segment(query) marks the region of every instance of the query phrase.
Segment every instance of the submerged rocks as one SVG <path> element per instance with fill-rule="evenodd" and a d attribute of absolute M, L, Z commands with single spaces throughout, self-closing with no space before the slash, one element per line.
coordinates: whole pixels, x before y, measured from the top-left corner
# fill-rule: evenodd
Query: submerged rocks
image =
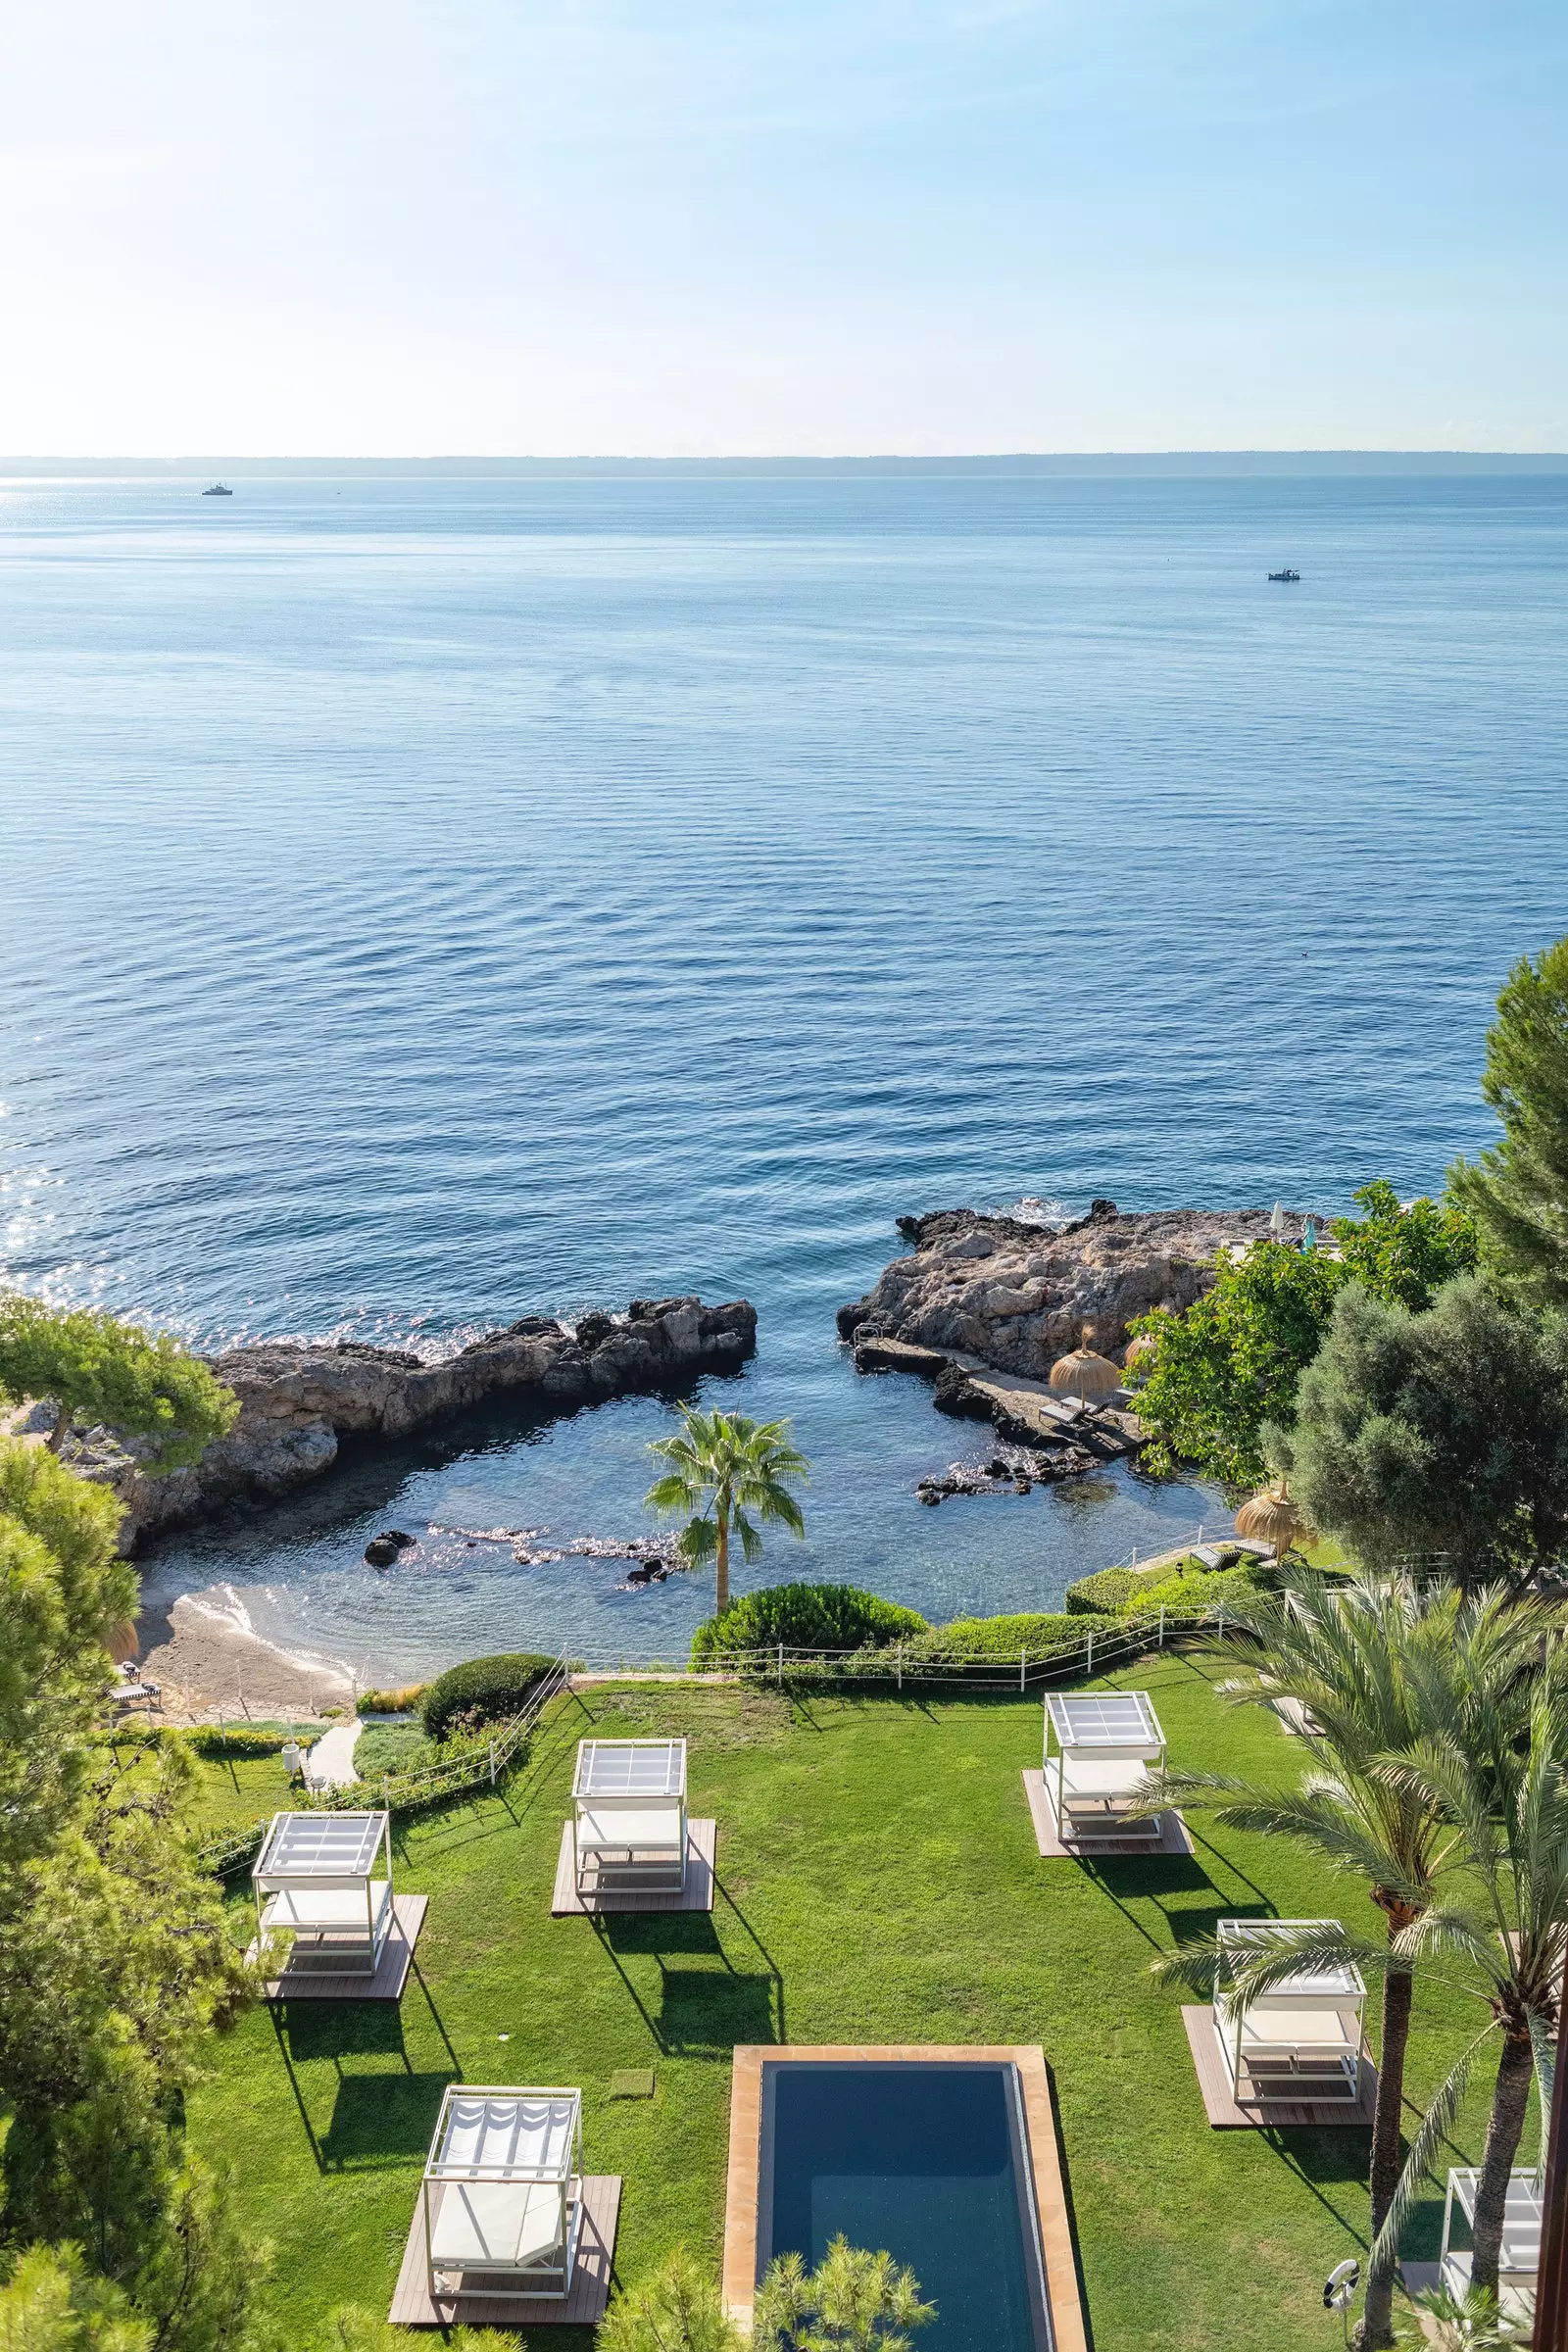
<path fill-rule="evenodd" d="M 213 1371 L 240 1398 L 240 1418 L 193 1468 L 154 1479 L 143 1474 L 135 1453 L 99 1429 L 67 1440 L 67 1456 L 83 1474 L 111 1485 L 127 1508 L 121 1539 L 127 1551 L 156 1530 L 191 1521 L 236 1496 L 277 1494 L 313 1478 L 332 1464 L 344 1434 L 393 1438 L 514 1394 L 552 1408 L 567 1409 L 612 1396 L 675 1387 L 701 1372 L 734 1370 L 755 1351 L 757 1312 L 746 1300 L 709 1306 L 695 1297 L 632 1300 L 624 1316 L 590 1312 L 574 1326 L 538 1316 L 524 1317 L 438 1359 L 360 1343 L 274 1342 L 234 1349 L 210 1360 Z M 388 1544 L 402 1532 L 394 1529 L 374 1541 Z"/>
<path fill-rule="evenodd" d="M 1097 1200 L 1087 1216 L 1057 1227 L 961 1209 L 898 1220 L 913 1250 L 890 1264 L 872 1290 L 838 1312 L 838 1329 L 869 1370 L 889 1343 L 1042 1380 L 1057 1357 L 1077 1345 L 1083 1324 L 1092 1324 L 1099 1352 L 1115 1353 L 1126 1344 L 1131 1320 L 1154 1307 L 1186 1308 L 1210 1285 L 1214 1255 L 1223 1245 L 1262 1240 L 1269 1233 L 1269 1210 L 1166 1210 L 1121 1214 L 1109 1200 Z M 1286 1222 L 1287 1236 L 1298 1239 L 1303 1219 L 1294 1214 Z"/>

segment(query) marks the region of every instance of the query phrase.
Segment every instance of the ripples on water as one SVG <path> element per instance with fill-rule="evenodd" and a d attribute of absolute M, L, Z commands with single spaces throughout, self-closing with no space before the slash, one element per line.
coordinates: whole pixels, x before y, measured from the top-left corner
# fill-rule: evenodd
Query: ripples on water
<path fill-rule="evenodd" d="M 1475 1081 L 1492 997 L 1511 958 L 1568 928 L 1568 833 L 1561 816 L 1567 481 L 1493 480 L 263 482 L 204 507 L 187 482 L 0 489 L 5 827 L 6 1264 L 27 1283 L 150 1313 L 205 1343 L 282 1330 L 403 1338 L 675 1289 L 757 1301 L 762 1342 L 735 1401 L 794 1419 L 815 1468 L 805 1546 L 773 1539 L 761 1574 L 846 1575 L 933 1611 L 1051 1604 L 1066 1581 L 1217 1506 L 1125 1477 L 922 1511 L 913 1480 L 976 1440 L 903 1380 L 858 1381 L 833 1340 L 832 1313 L 897 1250 L 897 1212 L 961 1201 L 1290 1202 L 1334 1211 L 1373 1173 L 1416 1190 L 1488 1131 Z M 262 1625 L 392 1673 L 501 1642 L 677 1647 L 702 1608 L 693 1585 L 619 1595 L 606 1562 L 530 1569 L 440 1540 L 384 1579 L 357 1561 L 375 1523 L 549 1526 L 561 1537 L 635 1529 L 662 1405 L 632 1400 L 523 1435 L 497 1425 L 344 1472 L 288 1507 L 170 1547 L 146 1565 L 152 1594 L 228 1577 Z"/>

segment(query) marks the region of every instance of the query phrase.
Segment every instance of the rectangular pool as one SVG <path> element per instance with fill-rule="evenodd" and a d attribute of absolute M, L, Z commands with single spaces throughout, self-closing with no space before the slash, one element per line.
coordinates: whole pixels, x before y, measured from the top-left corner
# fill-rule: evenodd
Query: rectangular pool
<path fill-rule="evenodd" d="M 992 2059 L 802 2060 L 762 2065 L 755 2275 L 759 2281 L 772 2257 L 793 2249 L 814 2266 L 839 2231 L 859 2248 L 886 2249 L 912 2270 L 939 2316 L 913 2336 L 914 2352 L 1049 2352 L 1054 2347 L 1024 2101 L 1016 2065 Z"/>

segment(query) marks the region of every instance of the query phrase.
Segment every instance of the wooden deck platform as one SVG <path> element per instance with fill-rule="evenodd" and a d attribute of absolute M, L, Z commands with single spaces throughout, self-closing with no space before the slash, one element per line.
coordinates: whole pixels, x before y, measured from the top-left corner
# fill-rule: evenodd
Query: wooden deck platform
<path fill-rule="evenodd" d="M 564 2298 L 515 2298 L 461 2294 L 432 2303 L 427 2273 L 423 2194 L 416 2195 L 413 2220 L 388 2316 L 392 2324 L 442 2328 L 461 2324 L 512 2328 L 552 2324 L 594 2327 L 604 2318 L 611 2284 L 622 2183 L 618 2176 L 584 2176 L 579 2183 L 583 2208 L 575 2267 Z"/>
<path fill-rule="evenodd" d="M 632 1913 L 707 1912 L 713 1909 L 716 1834 L 716 1820 L 688 1818 L 685 1886 L 681 1891 L 609 1889 L 579 1894 L 575 1884 L 570 1821 L 564 1823 L 551 1907 L 553 1917 Z"/>
<path fill-rule="evenodd" d="M 309 2000 L 398 2002 L 402 1998 L 429 1902 L 423 1894 L 394 1894 L 393 1917 L 374 1975 L 349 1972 L 335 1973 L 323 1968 L 286 1964 L 280 1974 L 264 1984 L 264 1995 L 269 2001 Z M 254 1938 L 245 1955 L 250 1962 L 258 1956 L 258 1940 Z"/>
<path fill-rule="evenodd" d="M 1360 2095 L 1356 2101 L 1274 2101 L 1238 2104 L 1224 2057 L 1217 2043 L 1210 2007 L 1184 2005 L 1181 2011 L 1209 2126 L 1215 2129 L 1319 2128 L 1367 2128 L 1372 2124 L 1377 2082 L 1376 2065 L 1363 2053 L 1360 2070 Z"/>
<path fill-rule="evenodd" d="M 1150 1835 L 1134 1838 L 1130 1836 L 1064 1841 L 1058 1836 L 1054 1809 L 1046 1790 L 1043 1769 L 1025 1769 L 1022 1778 L 1036 1834 L 1038 1850 L 1043 1857 L 1100 1859 L 1122 1855 L 1134 1858 L 1190 1855 L 1195 1848 L 1179 1811 L 1167 1810 L 1149 1826 Z"/>

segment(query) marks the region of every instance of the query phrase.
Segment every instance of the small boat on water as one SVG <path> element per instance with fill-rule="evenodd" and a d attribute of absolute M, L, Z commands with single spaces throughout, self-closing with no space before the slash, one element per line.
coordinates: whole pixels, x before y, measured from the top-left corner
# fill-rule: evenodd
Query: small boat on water
<path fill-rule="evenodd" d="M 1280 570 L 1269 572 L 1267 577 L 1270 582 L 1298 582 L 1300 578 L 1299 572 L 1293 568 L 1287 567 Z"/>
<path fill-rule="evenodd" d="M 205 497 L 220 496 L 224 497 L 233 496 L 231 489 L 220 481 L 203 490 L 201 495 Z"/>

